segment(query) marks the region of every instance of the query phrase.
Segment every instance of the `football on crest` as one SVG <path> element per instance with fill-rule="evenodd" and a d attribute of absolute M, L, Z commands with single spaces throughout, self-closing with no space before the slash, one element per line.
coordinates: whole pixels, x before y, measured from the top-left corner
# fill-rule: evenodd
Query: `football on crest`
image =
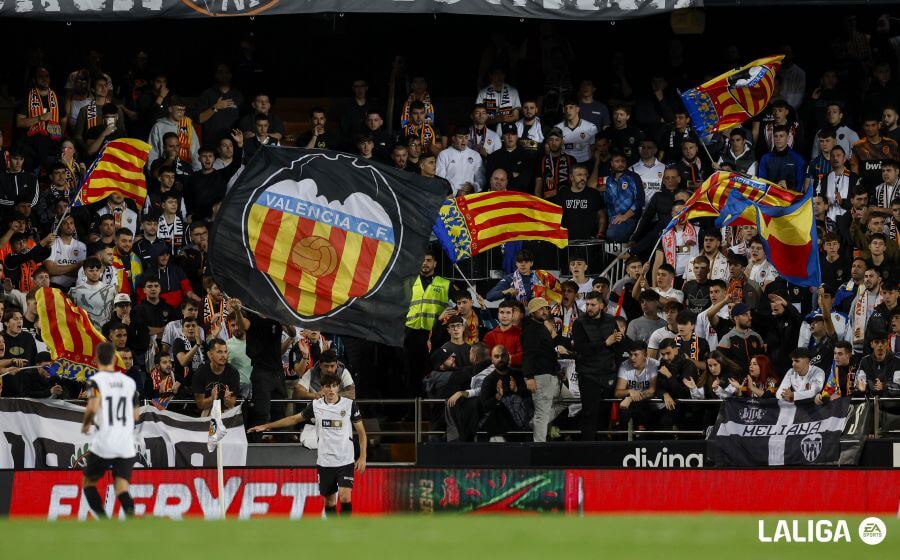
<path fill-rule="evenodd" d="M 291 251 L 291 261 L 303 271 L 317 277 L 327 276 L 333 272 L 337 266 L 338 260 L 336 250 L 327 239 L 317 236 L 310 236 L 302 239 L 294 245 Z"/>

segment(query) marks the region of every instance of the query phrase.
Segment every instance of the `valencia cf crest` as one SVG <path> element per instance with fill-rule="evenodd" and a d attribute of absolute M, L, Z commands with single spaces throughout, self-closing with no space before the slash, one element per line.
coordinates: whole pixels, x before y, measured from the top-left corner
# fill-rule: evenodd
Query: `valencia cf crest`
<path fill-rule="evenodd" d="M 390 184 L 376 168 L 352 156 L 342 154 L 330 155 L 314 153 L 302 156 L 271 176 L 251 194 L 243 214 L 243 230 L 250 264 L 262 274 L 272 292 L 298 321 L 310 321 L 336 315 L 349 304 L 378 290 L 394 264 L 403 233 L 398 202 Z"/>

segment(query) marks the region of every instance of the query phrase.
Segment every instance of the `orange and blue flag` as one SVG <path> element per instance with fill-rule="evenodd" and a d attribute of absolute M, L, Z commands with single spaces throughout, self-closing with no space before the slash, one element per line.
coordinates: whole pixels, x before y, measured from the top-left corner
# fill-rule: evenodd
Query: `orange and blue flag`
<path fill-rule="evenodd" d="M 149 155 L 150 147 L 148 143 L 135 139 L 127 138 L 107 142 L 101 150 L 97 158 L 88 170 L 83 181 L 72 202 L 73 206 L 89 205 L 106 199 L 110 194 L 117 193 L 134 201 L 139 209 L 145 202 L 147 194 L 146 179 L 144 171 Z"/>
<path fill-rule="evenodd" d="M 735 191 L 743 195 L 746 199 L 764 206 L 785 207 L 801 199 L 804 194 L 756 177 L 749 177 L 737 173 L 721 171 L 713 174 L 706 180 L 701 185 L 685 203 L 683 210 L 669 223 L 664 232 L 674 228 L 679 221 L 689 221 L 702 218 L 714 218 L 718 217 L 731 192 Z M 755 225 L 755 222 L 738 217 L 733 225 Z"/>
<path fill-rule="evenodd" d="M 494 191 L 473 194 L 446 200 L 441 207 L 433 229 L 445 252 L 454 263 L 506 242 L 530 240 L 546 241 L 562 249 L 568 245 L 568 230 L 561 227 L 562 208 L 536 196 L 510 191 Z"/>
<path fill-rule="evenodd" d="M 776 72 L 785 56 L 779 55 L 756 60 L 740 68 L 734 69 L 714 78 L 695 88 L 682 93 L 681 97 L 697 133 L 703 138 L 708 138 L 717 132 L 724 131 L 739 125 L 760 113 L 770 101 L 774 90 Z"/>
<path fill-rule="evenodd" d="M 788 206 L 766 206 L 750 200 L 736 190 L 731 191 L 716 223 L 718 227 L 735 224 L 740 220 L 746 220 L 756 225 L 768 260 L 785 280 L 797 286 L 818 287 L 821 283 L 821 274 L 818 253 L 817 231 L 812 203 L 813 189 L 808 189 L 801 199 Z"/>
<path fill-rule="evenodd" d="M 55 362 L 49 372 L 54 376 L 82 381 L 92 376 L 96 371 L 95 350 L 98 345 L 107 341 L 91 322 L 86 312 L 78 307 L 57 288 L 40 288 L 35 293 L 36 307 L 44 342 L 47 346 L 52 358 Z M 117 364 L 124 372 L 124 362 L 117 355 Z"/>

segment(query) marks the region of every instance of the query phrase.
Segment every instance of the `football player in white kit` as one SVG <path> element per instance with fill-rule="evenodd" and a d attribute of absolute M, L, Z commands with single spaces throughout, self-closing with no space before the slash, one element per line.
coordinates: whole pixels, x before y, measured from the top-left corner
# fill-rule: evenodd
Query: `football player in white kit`
<path fill-rule="evenodd" d="M 287 427 L 315 419 L 318 444 L 317 467 L 320 494 L 325 498 L 326 517 L 336 514 L 337 500 L 341 503 L 340 515 L 350 515 L 352 511 L 351 496 L 354 478 L 354 467 L 362 474 L 366 469 L 366 434 L 361 417 L 355 401 L 340 395 L 341 380 L 336 374 L 323 373 L 321 379 L 321 389 L 324 396 L 311 402 L 302 412 L 277 421 L 249 428 L 248 433 L 267 431 L 273 429 Z M 351 423 L 359 436 L 360 450 L 359 458 L 354 462 L 354 447 L 352 438 Z"/>
<path fill-rule="evenodd" d="M 82 433 L 89 434 L 92 426 L 96 426 L 84 468 L 83 493 L 96 518 L 106 518 L 103 501 L 95 485 L 108 469 L 113 472 L 116 495 L 126 516 L 132 517 L 134 510 L 134 503 L 129 491 L 130 480 L 135 460 L 134 425 L 139 418 L 138 395 L 134 381 L 123 373 L 116 371 L 116 352 L 112 343 L 102 343 L 97 347 L 96 356 L 99 371 L 87 381 L 89 396 L 83 419 Z"/>

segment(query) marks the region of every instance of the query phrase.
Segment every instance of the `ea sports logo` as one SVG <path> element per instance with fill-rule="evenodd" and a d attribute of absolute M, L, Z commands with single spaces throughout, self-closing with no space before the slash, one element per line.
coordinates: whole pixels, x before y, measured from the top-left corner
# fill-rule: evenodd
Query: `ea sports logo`
<path fill-rule="evenodd" d="M 868 517 L 861 522 L 859 526 L 858 533 L 861 540 L 868 545 L 876 545 L 881 543 L 886 536 L 886 525 L 882 520 L 876 517 Z"/>
<path fill-rule="evenodd" d="M 317 236 L 311 236 L 302 239 L 292 247 L 291 259 L 294 264 L 305 272 L 316 277 L 326 276 L 332 273 L 336 267 L 338 262 L 336 251 L 334 247 L 327 239 Z"/>
<path fill-rule="evenodd" d="M 279 0 L 181 0 L 183 4 L 197 12 L 207 16 L 250 16 L 259 14 L 278 4 Z"/>

